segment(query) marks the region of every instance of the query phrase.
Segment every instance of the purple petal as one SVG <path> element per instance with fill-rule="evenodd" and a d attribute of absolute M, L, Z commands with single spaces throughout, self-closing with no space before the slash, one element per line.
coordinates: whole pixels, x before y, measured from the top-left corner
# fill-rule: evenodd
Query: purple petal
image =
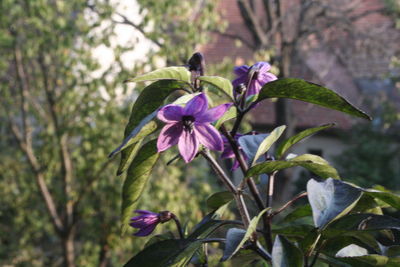
<path fill-rule="evenodd" d="M 200 94 L 196 96 L 187 103 L 183 111 L 184 115 L 191 115 L 195 116 L 198 114 L 200 114 L 206 111 L 208 107 L 208 103 L 206 95 L 203 93 Z"/>
<path fill-rule="evenodd" d="M 142 210 L 135 210 L 134 212 L 139 214 L 146 215 L 150 214 L 151 215 L 158 215 L 158 213 L 150 212 L 152 211 Z"/>
<path fill-rule="evenodd" d="M 192 134 L 188 131 L 184 130 L 179 138 L 178 146 L 180 153 L 182 156 L 185 162 L 187 163 L 193 160 L 193 159 L 196 155 L 198 150 L 199 142 L 194 132 Z"/>
<path fill-rule="evenodd" d="M 243 66 L 238 66 L 234 67 L 234 74 L 238 76 L 247 75 L 248 69 L 249 71 L 249 66 L 245 65 L 241 65 Z"/>
<path fill-rule="evenodd" d="M 155 224 L 148 225 L 147 227 L 141 229 L 133 235 L 138 236 L 147 236 L 151 234 L 153 232 L 157 225 L 157 223 L 153 223 Z"/>
<path fill-rule="evenodd" d="M 231 147 L 229 146 L 231 145 L 225 145 L 224 148 L 224 150 L 222 154 L 221 153 L 221 157 L 222 159 L 233 158 L 235 156 L 233 151 Z"/>
<path fill-rule="evenodd" d="M 225 112 L 234 104 L 232 103 L 226 103 L 213 108 L 208 110 L 204 113 L 198 115 L 200 116 L 196 117 L 196 122 L 204 123 L 213 122 L 217 120 L 221 117 L 222 117 Z"/>
<path fill-rule="evenodd" d="M 213 150 L 222 151 L 224 146 L 223 145 L 223 141 L 220 134 L 214 127 L 209 124 L 207 124 L 195 123 L 194 131 L 196 132 L 196 136 L 199 140 L 200 143 L 211 150 Z"/>
<path fill-rule="evenodd" d="M 251 67 L 255 67 L 260 70 L 258 71 L 261 73 L 268 72 L 270 70 L 271 66 L 268 62 L 258 62 L 256 63 Z"/>
<path fill-rule="evenodd" d="M 176 105 L 170 104 L 172 105 L 167 105 L 160 109 L 160 110 L 157 114 L 157 118 L 162 121 L 168 123 L 180 121 L 183 115 L 183 107 Z"/>
<path fill-rule="evenodd" d="M 261 73 L 258 78 L 258 80 L 259 82 L 264 84 L 275 80 L 278 78 L 273 74 L 268 72 L 264 72 L 266 73 Z"/>
<path fill-rule="evenodd" d="M 157 142 L 157 146 L 158 152 L 161 152 L 166 150 L 172 146 L 177 144 L 179 140 L 179 137 L 182 133 L 183 129 L 183 125 L 179 122 L 180 123 L 171 123 L 164 126 L 159 135 Z"/>
<path fill-rule="evenodd" d="M 253 80 L 250 84 L 250 85 L 246 93 L 246 96 L 249 96 L 253 95 L 258 94 L 261 89 L 262 86 L 261 86 L 257 80 Z"/>
<path fill-rule="evenodd" d="M 240 165 L 238 161 L 235 159 L 232 167 L 231 170 L 232 171 L 237 170 L 235 169 L 239 168 Z"/>
<path fill-rule="evenodd" d="M 232 81 L 232 84 L 234 88 L 238 86 L 243 83 L 244 84 L 246 85 L 247 81 L 247 74 L 242 76 L 241 76 L 236 79 Z"/>

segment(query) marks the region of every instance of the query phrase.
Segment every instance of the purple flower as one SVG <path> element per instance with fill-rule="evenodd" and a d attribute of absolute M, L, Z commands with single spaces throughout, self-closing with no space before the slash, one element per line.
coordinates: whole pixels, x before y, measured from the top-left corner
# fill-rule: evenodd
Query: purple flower
<path fill-rule="evenodd" d="M 160 109 L 157 115 L 158 119 L 166 123 L 166 124 L 160 133 L 157 143 L 158 152 L 164 151 L 172 146 L 177 144 L 181 155 L 186 163 L 190 162 L 196 156 L 198 149 L 200 143 L 211 150 L 223 151 L 223 142 L 220 134 L 210 123 L 220 118 L 232 104 L 232 103 L 223 104 L 208 110 L 208 102 L 205 94 L 201 93 L 188 102 L 185 107 L 173 104 L 167 105 Z"/>
<path fill-rule="evenodd" d="M 231 170 L 233 171 L 237 169 L 239 167 L 239 163 L 235 157 L 235 155 L 231 146 L 228 140 L 225 136 L 222 136 L 223 141 L 224 145 L 224 150 L 220 157 L 223 159 L 233 158 L 235 159 Z M 243 150 L 239 146 L 239 151 L 240 151 L 245 161 L 246 160 L 247 162 L 247 157 Z M 234 138 L 236 142 L 237 143 L 238 143 L 238 139 L 242 136 L 244 135 L 237 133 L 236 134 Z"/>
<path fill-rule="evenodd" d="M 276 80 L 278 78 L 273 74 L 268 72 L 271 67 L 269 63 L 265 62 L 258 62 L 250 67 L 246 65 L 240 66 L 234 68 L 234 74 L 238 76 L 232 83 L 234 87 L 236 87 L 243 83 L 246 86 L 248 86 L 247 90 L 246 95 L 247 96 L 258 94 L 262 86 L 268 82 Z M 248 80 L 251 79 L 251 81 Z"/>
<path fill-rule="evenodd" d="M 134 228 L 138 228 L 140 230 L 133 235 L 137 236 L 147 236 L 151 234 L 154 230 L 157 225 L 161 222 L 159 214 L 144 210 L 136 210 L 135 212 L 142 215 L 134 217 L 130 219 L 131 223 L 129 225 Z"/>

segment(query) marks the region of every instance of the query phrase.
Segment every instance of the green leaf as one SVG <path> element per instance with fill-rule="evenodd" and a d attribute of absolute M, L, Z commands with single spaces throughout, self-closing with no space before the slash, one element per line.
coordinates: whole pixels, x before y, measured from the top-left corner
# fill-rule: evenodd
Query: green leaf
<path fill-rule="evenodd" d="M 229 250 L 224 252 L 224 254 L 220 261 L 224 261 L 228 260 L 237 253 L 247 240 L 249 240 L 251 236 L 256 230 L 257 225 L 264 213 L 265 213 L 272 208 L 267 208 L 262 211 L 255 217 L 251 220 L 247 229 L 241 239 L 240 242 L 237 242 L 237 238 L 241 235 L 239 230 L 241 230 L 242 229 L 232 228 L 238 230 L 232 230 L 231 235 L 232 245 L 229 246 Z M 229 234 L 229 230 L 228 229 L 227 235 Z M 226 246 L 225 250 L 228 248 Z M 227 238 L 228 240 L 228 235 Z"/>
<path fill-rule="evenodd" d="M 285 217 L 283 220 L 284 223 L 286 223 L 294 221 L 301 218 L 302 218 L 313 215 L 312 214 L 312 210 L 310 205 L 308 204 L 298 207 L 285 216 Z"/>
<path fill-rule="evenodd" d="M 368 255 L 368 250 L 355 244 L 351 244 L 341 249 L 336 253 L 335 257 L 354 257 Z"/>
<path fill-rule="evenodd" d="M 320 157 L 315 155 L 308 154 L 304 154 L 288 160 L 269 161 L 257 164 L 250 168 L 246 174 L 246 177 L 250 177 L 259 175 L 265 173 L 269 174 L 280 170 L 292 167 L 299 166 L 303 167 L 323 178 L 330 178 L 340 179 L 337 170 L 330 165 L 327 161 Z"/>
<path fill-rule="evenodd" d="M 285 238 L 283 236 L 277 235 L 273 246 L 272 253 L 272 267 L 303 267 L 303 256 L 301 250 L 294 245 Z"/>
<path fill-rule="evenodd" d="M 307 189 L 308 197 L 313 213 L 314 225 L 319 228 L 324 228 L 331 222 L 341 217 L 350 212 L 362 195 L 362 191 L 348 184 L 336 179 L 330 178 L 322 182 L 318 182 L 312 178 L 307 184 Z"/>
<path fill-rule="evenodd" d="M 186 266 L 195 252 L 200 248 L 202 244 L 200 240 L 175 239 L 171 239 L 155 243 L 147 247 L 136 255 L 123 266 L 126 267 L 155 267 Z"/>
<path fill-rule="evenodd" d="M 223 192 L 219 192 L 212 194 L 206 201 L 208 209 L 215 210 L 224 205 L 228 203 L 233 199 L 233 195 L 231 192 L 227 191 L 221 191 Z"/>
<path fill-rule="evenodd" d="M 336 260 L 350 264 L 350 266 L 388 266 L 387 263 L 389 262 L 389 258 L 385 256 L 375 254 L 371 254 L 369 255 L 358 256 L 350 257 L 336 257 Z"/>
<path fill-rule="evenodd" d="M 150 141 L 143 146 L 140 151 L 134 159 L 129 167 L 125 181 L 123 185 L 122 194 L 122 210 L 121 214 L 122 218 L 122 233 L 124 233 L 128 227 L 129 219 L 133 216 L 133 212 L 149 178 L 151 171 L 159 157 L 159 153 L 157 151 L 156 144 L 157 140 L 155 139 Z"/>
<path fill-rule="evenodd" d="M 307 129 L 289 138 L 282 142 L 276 150 L 275 154 L 277 159 L 281 158 L 287 150 L 295 144 L 307 137 L 308 137 L 322 130 L 327 129 L 332 127 L 336 124 L 334 123 L 330 123 L 332 124 L 326 124 L 318 127 L 312 128 Z"/>
<path fill-rule="evenodd" d="M 392 193 L 391 192 L 387 192 L 371 189 L 363 189 L 364 193 L 373 197 L 381 200 L 388 204 L 394 208 L 400 210 L 400 196 Z"/>
<path fill-rule="evenodd" d="M 221 257 L 221 262 L 225 261 L 231 258 L 240 248 L 241 247 L 241 243 L 246 233 L 246 230 L 237 228 L 231 228 L 227 231 L 226 238 L 226 242 L 225 247 L 222 258 Z"/>
<path fill-rule="evenodd" d="M 248 160 L 247 160 L 250 165 L 252 163 L 255 156 L 260 145 L 263 141 L 269 134 L 257 134 L 255 135 L 244 135 L 240 137 L 239 136 L 238 142 L 243 151 L 247 156 Z"/>
<path fill-rule="evenodd" d="M 109 158 L 113 157 L 116 154 L 121 151 L 122 151 L 131 145 L 134 144 L 143 139 L 152 133 L 157 130 L 158 126 L 157 122 L 152 120 L 157 114 L 158 110 L 157 110 L 152 113 L 144 118 L 139 124 L 138 126 L 134 128 L 130 134 L 126 137 L 119 147 L 114 150 L 114 151 L 110 153 Z"/>
<path fill-rule="evenodd" d="M 189 84 L 190 82 L 190 78 L 191 76 L 189 71 L 184 67 L 165 67 L 142 75 L 134 78 L 129 79 L 124 82 L 139 82 L 155 80 L 176 80 L 185 82 Z"/>
<path fill-rule="evenodd" d="M 351 104 L 344 98 L 333 91 L 322 86 L 305 81 L 301 79 L 291 78 L 283 78 L 265 84 L 260 91 L 257 101 L 258 102 L 268 98 L 290 98 L 319 105 L 328 108 L 340 111 L 348 114 L 366 119 L 371 120 L 371 117 Z"/>
<path fill-rule="evenodd" d="M 126 126 L 124 136 L 124 140 L 131 135 L 135 128 L 139 127 L 143 120 L 152 114 L 157 111 L 167 97 L 174 91 L 189 87 L 186 83 L 180 81 L 168 80 L 160 80 L 162 81 L 157 81 L 144 88 L 138 97 L 132 108 L 132 109 L 128 124 Z M 132 161 L 134 157 L 134 152 L 135 152 L 133 144 L 126 147 L 122 152 L 120 164 L 117 173 L 118 176 L 125 171 Z M 146 124 L 140 129 L 144 132 L 139 131 L 136 135 L 132 135 L 132 138 L 135 138 L 135 142 L 148 135 L 151 133 L 150 129 L 156 130 L 158 128 L 154 128 L 153 122 L 149 122 L 150 126 Z M 133 141 L 129 142 L 133 143 Z"/>
<path fill-rule="evenodd" d="M 252 165 L 254 165 L 260 156 L 268 152 L 271 147 L 279 138 L 282 134 L 286 128 L 286 126 L 284 125 L 274 129 L 261 143 L 259 146 L 252 162 Z"/>
<path fill-rule="evenodd" d="M 201 76 L 197 78 L 197 79 L 206 83 L 210 84 L 218 89 L 226 95 L 233 101 L 234 101 L 233 91 L 233 87 L 231 81 L 225 78 L 224 78 L 217 76 Z"/>
<path fill-rule="evenodd" d="M 220 119 L 218 119 L 214 126 L 217 129 L 219 129 L 221 125 L 225 122 L 234 118 L 236 118 L 237 114 L 236 108 L 235 106 L 231 106 L 224 114 Z"/>
<path fill-rule="evenodd" d="M 128 147 L 121 153 L 125 153 L 125 155 L 121 157 L 121 159 L 118 170 L 117 171 L 117 176 L 120 175 L 126 171 L 130 165 L 129 165 L 137 154 L 137 153 L 141 147 L 142 143 L 143 143 L 143 139 L 141 140 L 140 140 L 136 143 L 132 144 Z"/>
<path fill-rule="evenodd" d="M 312 225 L 304 224 L 292 224 L 290 225 L 285 227 L 275 228 L 272 229 L 272 232 L 275 234 L 283 235 L 288 236 L 294 236 L 303 237 L 307 235 L 314 227 Z"/>

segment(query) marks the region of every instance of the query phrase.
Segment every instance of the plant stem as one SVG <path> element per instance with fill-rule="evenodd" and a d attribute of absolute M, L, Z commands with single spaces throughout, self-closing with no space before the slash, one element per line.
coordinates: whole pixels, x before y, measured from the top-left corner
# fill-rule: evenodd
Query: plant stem
<path fill-rule="evenodd" d="M 238 191 L 235 186 L 231 181 L 224 171 L 216 161 L 211 155 L 209 151 L 205 149 L 203 149 L 200 153 L 210 164 L 216 173 L 221 179 L 224 184 L 229 190 L 231 192 L 235 195 L 238 194 Z"/>
<path fill-rule="evenodd" d="M 184 239 L 184 236 L 183 229 L 179 220 L 175 214 L 172 214 L 172 219 L 174 220 L 177 227 L 178 232 L 180 237 L 180 239 Z"/>
<path fill-rule="evenodd" d="M 274 183 L 276 172 L 276 171 L 269 175 L 269 176 L 267 188 L 267 192 L 266 207 L 272 207 L 273 196 L 274 190 Z"/>
<path fill-rule="evenodd" d="M 236 158 L 238 161 L 242 171 L 245 176 L 248 169 L 247 164 L 239 150 L 238 146 L 232 135 L 227 131 L 223 124 L 220 129 L 225 136 L 229 142 L 231 146 Z M 239 191 L 242 192 L 245 182 L 249 187 L 250 191 L 256 203 L 259 210 L 261 211 L 265 209 L 265 207 L 259 192 L 255 183 L 252 177 L 248 177 L 250 178 L 245 178 L 239 186 Z M 265 229 L 264 237 L 266 241 L 267 245 L 268 251 L 272 251 L 272 247 L 271 226 L 270 228 L 271 220 L 266 212 L 263 216 L 264 229 Z"/>
<path fill-rule="evenodd" d="M 221 167 L 211 155 L 209 151 L 205 149 L 203 149 L 200 153 L 210 164 L 216 173 L 220 178 L 224 184 L 234 196 L 237 206 L 245 227 L 246 229 L 249 225 L 250 221 L 250 217 L 245 203 L 244 200 L 242 192 L 236 189 L 236 188 L 224 171 Z"/>
<path fill-rule="evenodd" d="M 317 260 L 319 255 L 319 251 L 316 251 L 316 252 L 312 261 L 310 265 L 308 266 L 311 267 L 315 265 L 313 264 L 315 264 Z"/>
<path fill-rule="evenodd" d="M 263 258 L 268 261 L 271 261 L 271 257 L 272 258 L 270 254 L 259 244 L 259 243 L 258 241 L 254 248 L 254 251 Z"/>
<path fill-rule="evenodd" d="M 296 201 L 301 198 L 305 196 L 307 196 L 307 192 L 302 192 L 304 193 L 301 193 L 297 195 L 291 200 L 289 201 L 280 208 L 274 212 L 270 215 L 272 217 L 278 214 L 294 203 Z"/>

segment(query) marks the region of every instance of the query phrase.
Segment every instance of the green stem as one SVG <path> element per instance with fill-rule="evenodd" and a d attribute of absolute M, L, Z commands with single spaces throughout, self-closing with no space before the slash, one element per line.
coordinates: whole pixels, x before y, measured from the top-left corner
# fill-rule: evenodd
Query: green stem
<path fill-rule="evenodd" d="M 236 189 L 234 185 L 225 173 L 221 167 L 211 155 L 209 151 L 205 149 L 203 149 L 200 153 L 210 164 L 216 173 L 220 178 L 224 184 L 234 196 L 237 206 L 245 227 L 246 228 L 248 227 L 250 222 L 250 218 L 249 213 L 245 204 L 242 192 Z"/>

